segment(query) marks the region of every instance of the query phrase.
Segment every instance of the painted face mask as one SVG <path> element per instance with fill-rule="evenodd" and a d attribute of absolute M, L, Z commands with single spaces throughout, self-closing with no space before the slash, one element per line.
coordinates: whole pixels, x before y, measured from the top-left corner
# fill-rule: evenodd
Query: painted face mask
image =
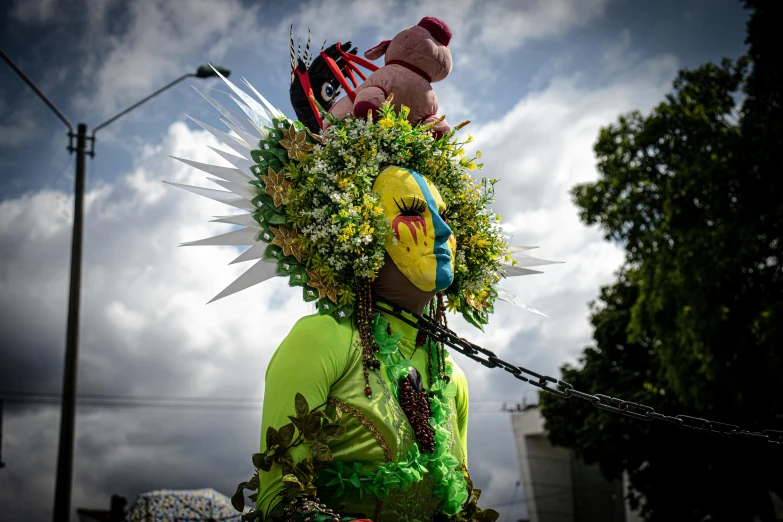
<path fill-rule="evenodd" d="M 373 191 L 379 194 L 384 211 L 391 225 L 393 233 L 386 239 L 386 250 L 398 269 L 420 290 L 430 292 L 443 291 L 453 282 L 454 255 L 456 248 L 456 238 L 442 215 L 445 210 L 445 204 L 436 187 L 417 172 L 394 166 L 385 168 L 378 176 L 373 186 Z"/>

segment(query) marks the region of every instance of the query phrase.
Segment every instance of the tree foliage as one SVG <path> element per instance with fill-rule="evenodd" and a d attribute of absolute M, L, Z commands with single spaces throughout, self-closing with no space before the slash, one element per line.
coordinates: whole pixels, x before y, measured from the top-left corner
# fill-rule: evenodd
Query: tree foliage
<path fill-rule="evenodd" d="M 737 425 L 749 430 L 783 429 L 783 393 L 779 384 L 783 370 L 783 182 L 780 153 L 783 142 L 783 60 L 775 42 L 780 8 L 774 2 L 752 1 L 748 27 L 747 56 L 679 72 L 672 93 L 646 116 L 634 111 L 601 131 L 595 147 L 600 177 L 596 182 L 576 186 L 572 193 L 584 223 L 600 225 L 607 239 L 619 242 L 627 251 L 626 263 L 615 284 L 603 289 L 592 316 L 596 348 L 586 348 L 579 368 L 563 367 L 563 379 L 592 393 L 604 393 L 648 404 L 667 414 L 681 413 Z M 783 448 L 688 434 L 669 425 L 616 417 L 584 404 L 542 396 L 542 408 L 553 443 L 575 448 L 588 462 L 598 462 L 606 475 L 614 478 L 627 471 L 634 491 L 643 495 L 647 520 L 774 520 L 768 490 L 783 491 Z"/>

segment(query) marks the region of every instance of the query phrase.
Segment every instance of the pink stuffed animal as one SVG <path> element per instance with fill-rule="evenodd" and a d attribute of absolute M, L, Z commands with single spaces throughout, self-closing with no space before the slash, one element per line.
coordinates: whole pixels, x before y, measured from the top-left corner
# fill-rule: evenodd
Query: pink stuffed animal
<path fill-rule="evenodd" d="M 413 124 L 419 123 L 426 124 L 437 120 L 438 100 L 430 84 L 447 78 L 452 68 L 452 58 L 448 47 L 452 34 L 446 23 L 434 17 L 425 17 L 417 25 L 404 29 L 391 40 L 385 40 L 363 54 L 372 61 L 385 55 L 385 65 L 373 73 L 354 91 L 355 97 L 353 101 L 347 96 L 338 101 L 329 112 L 340 120 L 350 113 L 358 117 L 366 117 L 368 111 L 378 110 L 389 94 L 394 93 L 393 104 L 398 111 L 403 104 L 411 109 L 407 119 Z M 437 139 L 450 131 L 449 125 L 443 120 L 431 129 Z"/>

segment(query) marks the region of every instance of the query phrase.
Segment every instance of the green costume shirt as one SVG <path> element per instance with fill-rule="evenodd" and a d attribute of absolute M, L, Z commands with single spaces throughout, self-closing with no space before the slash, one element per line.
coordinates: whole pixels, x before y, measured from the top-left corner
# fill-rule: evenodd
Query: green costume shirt
<path fill-rule="evenodd" d="M 269 426 L 279 428 L 289 422 L 288 415 L 294 415 L 294 398 L 297 392 L 304 395 L 311 407 L 328 403 L 338 406 L 344 412 L 340 422 L 347 430 L 345 435 L 329 444 L 334 459 L 350 466 L 357 462 L 372 469 L 389 462 L 401 462 L 416 439 L 413 431 L 393 392 L 383 364 L 379 370 L 369 370 L 372 397 L 368 399 L 364 394 L 365 382 L 363 374 L 361 343 L 355 325 L 350 321 L 339 323 L 330 316 L 312 315 L 299 320 L 274 354 L 267 369 L 262 424 L 261 451 L 265 449 L 264 435 Z M 423 478 L 404 491 L 393 487 L 383 500 L 369 493 L 362 499 L 348 493 L 338 498 L 331 498 L 328 491 L 319 490 L 319 499 L 340 514 L 379 521 L 429 521 L 436 515 L 441 501 L 433 492 L 433 479 L 430 473 L 424 473 Z M 450 453 L 460 463 L 462 470 L 467 471 L 467 442 L 468 390 L 465 375 L 447 354 L 446 361 L 452 368 L 451 381 L 456 385 L 457 394 L 450 401 L 451 415 L 445 426 L 451 433 Z M 382 314 L 389 322 L 392 332 L 402 334 L 399 350 L 421 374 L 425 390 L 430 388 L 427 349 L 415 347 L 417 330 L 391 315 Z M 270 472 L 261 474 L 257 508 L 265 517 L 282 498 L 276 494 L 284 489 L 279 465 L 275 465 Z M 308 447 L 303 444 L 291 449 L 295 463 L 310 456 Z"/>

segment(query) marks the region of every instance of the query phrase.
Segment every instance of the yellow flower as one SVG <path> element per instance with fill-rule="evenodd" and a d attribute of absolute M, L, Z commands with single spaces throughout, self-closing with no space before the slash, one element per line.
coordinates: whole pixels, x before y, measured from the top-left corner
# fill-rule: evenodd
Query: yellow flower
<path fill-rule="evenodd" d="M 477 150 L 476 152 L 476 156 L 474 156 L 478 159 L 482 158 L 483 154 L 481 150 Z"/>
<path fill-rule="evenodd" d="M 394 120 L 391 117 L 387 116 L 378 121 L 378 122 L 379 127 L 384 130 L 393 127 L 395 124 Z"/>
<path fill-rule="evenodd" d="M 465 143 L 471 143 L 473 142 L 473 138 L 472 135 L 469 134 L 467 139 Z"/>

